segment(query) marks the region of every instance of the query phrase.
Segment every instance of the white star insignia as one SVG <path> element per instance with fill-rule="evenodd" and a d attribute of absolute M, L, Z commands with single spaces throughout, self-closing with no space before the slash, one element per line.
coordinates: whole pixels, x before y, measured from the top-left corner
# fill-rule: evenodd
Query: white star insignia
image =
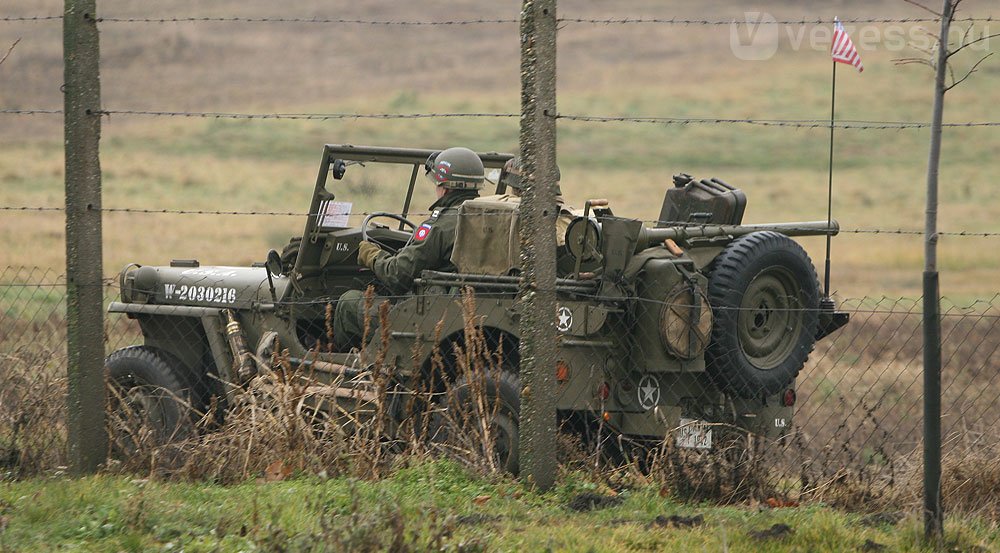
<path fill-rule="evenodd" d="M 557 326 L 558 330 L 566 331 L 570 329 L 572 325 L 572 313 L 569 309 L 565 307 L 561 307 L 558 312 L 557 319 L 558 319 Z"/>
<path fill-rule="evenodd" d="M 659 400 L 659 396 L 660 392 L 658 384 L 652 376 L 646 376 L 641 381 L 638 389 L 640 406 L 646 409 L 651 408 L 657 404 Z"/>

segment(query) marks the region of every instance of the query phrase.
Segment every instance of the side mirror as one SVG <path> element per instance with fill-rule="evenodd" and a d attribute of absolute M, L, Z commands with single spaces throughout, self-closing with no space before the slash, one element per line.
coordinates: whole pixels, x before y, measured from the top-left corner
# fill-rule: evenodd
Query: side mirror
<path fill-rule="evenodd" d="M 283 275 L 282 262 L 280 255 L 277 251 L 272 249 L 268 252 L 265 266 L 270 275 L 279 276 Z"/>
<path fill-rule="evenodd" d="M 277 295 L 273 280 L 273 276 L 281 276 L 282 272 L 282 261 L 280 255 L 277 251 L 272 249 L 268 253 L 265 265 L 270 292 L 273 301 L 277 302 Z"/>
<path fill-rule="evenodd" d="M 345 176 L 346 172 L 346 164 L 344 160 L 340 159 L 335 159 L 332 164 L 331 169 L 334 180 L 341 180 Z"/>

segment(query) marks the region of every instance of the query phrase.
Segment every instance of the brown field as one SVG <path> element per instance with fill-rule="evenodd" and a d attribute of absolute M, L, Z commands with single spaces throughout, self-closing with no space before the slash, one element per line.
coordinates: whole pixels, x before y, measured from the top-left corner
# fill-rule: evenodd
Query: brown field
<path fill-rule="evenodd" d="M 394 27 L 300 23 L 130 23 L 102 22 L 102 103 L 109 110 L 207 111 L 261 113 L 514 112 L 518 110 L 517 25 L 501 24 L 436 27 Z M 430 147 L 465 144 L 478 149 L 514 150 L 517 138 L 517 119 L 273 121 L 233 121 L 115 115 L 105 119 L 102 147 L 105 207 L 303 211 L 323 141 Z M 564 24 L 559 41 L 559 106 L 564 114 L 825 119 L 828 115 L 830 65 L 823 46 L 795 48 L 784 34 L 777 56 L 764 62 L 742 62 L 731 52 L 729 26 Z M 561 121 L 559 151 L 566 195 L 576 205 L 593 196 L 609 196 L 618 213 L 651 220 L 673 172 L 717 176 L 748 191 L 748 222 L 825 219 L 827 131 L 721 125 L 671 126 Z M 926 130 L 839 131 L 833 214 L 845 229 L 923 229 Z M 104 223 L 104 271 L 110 275 L 126 262 L 162 263 L 173 257 L 197 257 L 204 263 L 244 264 L 261 259 L 268 248 L 279 247 L 304 224 L 296 217 L 109 214 Z M 199 7 L 180 2 L 101 1 L 98 12 L 105 17 L 225 16 L 436 20 L 517 17 L 518 2 L 451 2 L 446 5 L 389 2 L 285 3 L 222 1 Z M 947 231 L 994 231 L 997 192 L 991 178 L 1000 168 L 1000 140 L 995 129 L 948 129 L 942 169 L 940 228 Z M 0 205 L 59 206 L 62 200 L 62 163 L 59 116 L 1 116 Z M 842 67 L 837 101 L 839 119 L 927 121 L 930 113 L 931 76 L 924 68 L 894 66 L 891 59 L 914 54 L 913 50 L 893 51 L 885 41 L 862 52 L 867 71 L 860 76 Z M 843 297 L 919 295 L 923 245 L 919 235 L 890 236 L 861 233 L 835 238 L 833 286 Z M 61 54 L 58 22 L 0 24 L 0 47 L 22 39 L 0 71 L 0 105 L 10 108 L 60 108 Z M 960 302 L 993 295 L 1000 256 L 993 255 L 995 238 L 944 237 L 940 245 L 943 293 Z M 0 256 L 0 266 L 63 267 L 61 213 L 1 213 L 0 240 L 9 245 Z M 561 17 L 740 19 L 749 7 L 722 2 L 561 2 Z M 781 19 L 828 17 L 913 17 L 925 14 L 902 1 L 852 2 L 816 6 L 773 0 L 752 5 Z M 1000 79 L 1000 62 L 990 60 L 967 82 L 948 95 L 947 121 L 995 120 L 992 98 Z M 401 183 L 378 181 L 340 194 L 360 207 L 398 209 Z M 6 15 L 58 14 L 60 1 L 9 2 Z M 963 16 L 988 15 L 990 2 L 964 3 Z M 805 240 L 815 262 L 822 266 L 822 240 Z"/>

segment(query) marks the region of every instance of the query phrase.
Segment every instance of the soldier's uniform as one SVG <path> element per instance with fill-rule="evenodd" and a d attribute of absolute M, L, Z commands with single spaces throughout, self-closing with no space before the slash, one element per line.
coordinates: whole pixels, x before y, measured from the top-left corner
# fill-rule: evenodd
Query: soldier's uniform
<path fill-rule="evenodd" d="M 456 270 L 450 259 L 455 240 L 455 232 L 458 222 L 458 207 L 465 201 L 478 197 L 478 190 L 454 190 L 442 197 L 429 208 L 433 215 L 415 229 L 410 244 L 394 255 L 383 252 L 375 259 L 373 270 L 377 279 L 386 286 L 395 295 L 405 294 L 412 289 L 413 280 L 418 277 L 423 270 L 435 270 L 447 272 Z"/>
<path fill-rule="evenodd" d="M 376 278 L 387 287 L 393 295 L 403 295 L 411 291 L 413 282 L 423 270 L 455 271 L 450 259 L 455 240 L 455 232 L 458 222 L 458 207 L 465 201 L 478 197 L 478 192 L 474 190 L 454 190 L 442 197 L 430 207 L 432 215 L 415 229 L 411 242 L 394 255 L 384 252 L 376 257 L 373 268 Z M 350 289 L 339 298 L 334 315 L 334 334 L 339 350 L 359 345 L 364 331 L 365 304 L 363 291 Z M 376 308 L 385 298 L 377 298 L 371 306 Z M 372 324 L 369 328 L 376 328 L 378 324 Z"/>
<path fill-rule="evenodd" d="M 431 216 L 416 228 L 409 243 L 395 254 L 380 252 L 376 255 L 371 266 L 377 280 L 386 286 L 392 295 L 399 296 L 411 292 L 414 280 L 425 270 L 456 271 L 450 259 L 455 242 L 459 206 L 466 201 L 478 197 L 478 186 L 465 188 L 452 188 L 430 206 Z M 364 291 L 351 290 L 344 293 L 337 302 L 333 319 L 335 345 L 340 351 L 360 346 L 364 331 L 365 311 Z M 483 171 L 481 163 L 476 156 L 475 161 L 479 162 L 479 183 Z M 387 299 L 380 296 L 374 303 L 373 308 Z M 377 321 L 373 321 L 369 328 L 377 328 Z M 451 187 L 457 185 L 446 183 L 441 186 Z M 450 178 L 454 175 L 447 174 L 444 178 Z"/>

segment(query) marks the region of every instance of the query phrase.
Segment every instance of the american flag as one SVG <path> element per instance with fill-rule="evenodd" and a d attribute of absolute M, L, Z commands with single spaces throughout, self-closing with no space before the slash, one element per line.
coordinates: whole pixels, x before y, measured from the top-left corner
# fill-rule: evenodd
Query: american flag
<path fill-rule="evenodd" d="M 863 72 L 864 68 L 860 56 L 853 43 L 850 37 L 839 20 L 835 19 L 835 27 L 833 35 L 831 54 L 834 62 L 838 62 L 851 65 L 857 68 L 859 72 Z"/>

